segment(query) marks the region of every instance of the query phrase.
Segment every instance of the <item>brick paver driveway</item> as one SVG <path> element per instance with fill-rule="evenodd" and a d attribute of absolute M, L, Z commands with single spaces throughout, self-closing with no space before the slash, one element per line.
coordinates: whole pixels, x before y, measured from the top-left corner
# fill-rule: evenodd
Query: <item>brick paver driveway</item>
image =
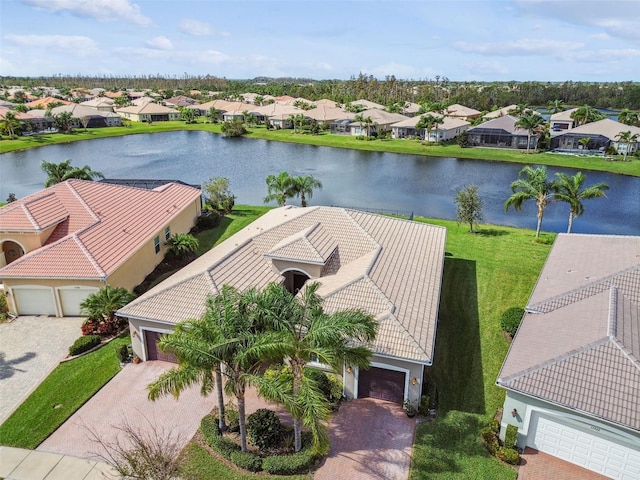
<path fill-rule="evenodd" d="M 336 479 L 363 480 L 381 479 L 388 480 L 407 480 L 409 473 L 416 421 L 407 417 L 400 405 L 368 398 L 343 403 L 332 419 L 329 431 L 331 446 L 330 454 L 323 462 L 314 475 L 314 480 L 332 480 Z"/>
<path fill-rule="evenodd" d="M 198 385 L 183 392 L 178 400 L 169 395 L 154 402 L 148 401 L 146 386 L 162 373 L 175 365 L 157 360 L 138 364 L 129 364 L 37 448 L 37 450 L 74 456 L 84 458 L 96 458 L 96 453 L 105 453 L 98 444 L 90 440 L 89 431 L 98 432 L 103 441 L 111 444 L 117 439 L 123 440 L 124 435 L 118 428 L 126 422 L 140 432 L 149 434 L 153 425 L 160 434 L 172 436 L 175 440 L 179 435 L 181 446 L 185 446 L 195 433 L 203 416 L 210 412 L 216 401 L 216 395 L 201 397 Z"/>
<path fill-rule="evenodd" d="M 84 319 L 77 317 L 56 318 L 41 316 L 21 316 L 9 323 L 0 324 L 0 423 L 4 422 L 8 417 L 22 402 L 50 373 L 68 353 L 68 349 L 81 334 L 80 327 Z"/>
<path fill-rule="evenodd" d="M 608 477 L 603 476 L 552 456 L 527 447 L 523 455 L 518 475 L 518 480 L 555 480 L 559 479 L 566 480 L 606 480 Z"/>

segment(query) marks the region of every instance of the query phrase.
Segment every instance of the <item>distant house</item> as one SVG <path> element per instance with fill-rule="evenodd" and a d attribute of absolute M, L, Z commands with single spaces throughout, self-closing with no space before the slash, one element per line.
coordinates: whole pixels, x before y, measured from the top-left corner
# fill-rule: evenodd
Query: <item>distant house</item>
<path fill-rule="evenodd" d="M 348 105 L 359 106 L 363 106 L 366 110 L 373 109 L 385 110 L 386 106 L 373 102 L 364 99 L 360 99 L 349 103 L 351 104 Z"/>
<path fill-rule="evenodd" d="M 462 119 L 443 116 L 430 111 L 429 115 L 437 116 L 442 119 L 443 123 L 433 127 L 427 136 L 424 128 L 417 129 L 416 125 L 420 122 L 422 115 L 413 117 L 391 125 L 392 134 L 392 138 L 420 138 L 427 141 L 434 142 L 440 142 L 452 139 L 469 129 L 470 123 Z"/>
<path fill-rule="evenodd" d="M 66 100 L 54 97 L 49 96 L 32 101 L 25 104 L 30 110 L 37 109 L 46 109 L 50 104 L 59 105 L 68 105 L 72 103 Z"/>
<path fill-rule="evenodd" d="M 86 128 L 96 128 L 121 126 L 122 124 L 120 115 L 112 112 L 104 111 L 79 104 L 72 104 L 56 107 L 51 110 L 51 116 L 54 117 L 66 111 L 72 115 L 72 120 L 71 124 L 72 128 L 84 128 L 86 123 Z M 47 110 L 33 110 L 28 113 L 41 118 L 47 118 Z"/>
<path fill-rule="evenodd" d="M 80 302 L 106 284 L 132 290 L 163 260 L 167 240 L 175 233 L 186 233 L 192 228 L 201 212 L 201 189 L 182 184 L 168 183 L 151 190 L 82 180 L 68 180 L 0 208 L 0 276 L 11 313 L 22 315 L 78 316 L 80 312 Z"/>
<path fill-rule="evenodd" d="M 562 459 L 610 478 L 621 479 L 640 479 L 640 236 L 620 236 L 560 234 L 555 241 L 526 308 L 526 312 L 512 343 L 497 380 L 497 385 L 506 390 L 501 426 L 502 439 L 509 424 L 518 428 L 517 447 L 527 447 Z"/>
<path fill-rule="evenodd" d="M 604 153 L 611 145 L 620 153 L 632 154 L 640 149 L 640 128 L 623 124 L 607 118 L 598 121 L 585 124 L 578 127 L 572 128 L 564 133 L 552 137 L 550 144 L 551 150 L 564 151 L 569 151 L 577 153 L 584 152 L 597 152 Z M 638 139 L 634 142 L 628 143 L 620 142 L 616 137 L 625 131 L 629 131 L 633 134 L 638 134 Z M 588 139 L 588 143 L 584 144 L 584 139 Z"/>
<path fill-rule="evenodd" d="M 142 122 L 171 121 L 180 119 L 180 112 L 172 108 L 153 103 L 147 103 L 140 105 L 134 105 L 117 109 L 115 111 L 123 117 L 133 121 Z"/>
<path fill-rule="evenodd" d="M 114 100 L 106 97 L 96 97 L 94 99 L 80 103 L 80 105 L 96 109 L 101 111 L 108 112 L 114 112 L 114 107 L 115 103 Z"/>
<path fill-rule="evenodd" d="M 454 104 L 447 107 L 444 112 L 443 112 L 445 116 L 463 119 L 467 121 L 472 120 L 479 118 L 482 114 L 482 112 L 466 106 L 458 104 Z"/>
<path fill-rule="evenodd" d="M 488 121 L 467 130 L 468 136 L 468 145 L 473 146 L 503 148 L 516 149 L 527 149 L 528 131 L 515 125 L 519 119 L 511 115 L 506 115 Z M 530 141 L 530 148 L 535 148 L 537 143 L 537 135 L 532 135 Z"/>
<path fill-rule="evenodd" d="M 486 120 L 488 120 L 500 117 L 507 115 L 509 115 L 512 110 L 518 107 L 514 104 L 508 106 L 500 108 L 496 110 L 486 113 L 482 118 Z"/>
<path fill-rule="evenodd" d="M 340 120 L 350 120 L 354 118 L 356 114 L 342 110 L 344 109 L 328 106 L 321 106 L 314 108 L 303 112 L 303 115 L 308 118 L 320 122 L 329 122 L 329 123 Z"/>
<path fill-rule="evenodd" d="M 353 122 L 350 126 L 350 133 L 354 136 L 366 135 L 371 134 L 371 132 L 390 131 L 392 125 L 407 119 L 408 117 L 400 114 L 387 112 L 384 110 L 376 108 L 372 108 L 363 111 L 359 114 L 364 118 L 370 117 L 373 123 L 370 127 L 361 122 Z"/>
<path fill-rule="evenodd" d="M 417 115 L 418 115 L 419 111 L 421 110 L 422 106 L 416 103 L 410 102 L 406 102 L 404 105 L 403 109 L 402 114 L 408 117 L 413 117 Z"/>
<path fill-rule="evenodd" d="M 183 95 L 178 96 L 169 98 L 162 102 L 168 107 L 184 107 L 196 105 L 199 103 L 197 100 Z"/>
<path fill-rule="evenodd" d="M 549 120 L 550 128 L 551 132 L 569 130 L 575 128 L 579 123 L 570 116 L 579 109 L 577 108 L 571 109 L 556 113 L 551 115 Z"/>

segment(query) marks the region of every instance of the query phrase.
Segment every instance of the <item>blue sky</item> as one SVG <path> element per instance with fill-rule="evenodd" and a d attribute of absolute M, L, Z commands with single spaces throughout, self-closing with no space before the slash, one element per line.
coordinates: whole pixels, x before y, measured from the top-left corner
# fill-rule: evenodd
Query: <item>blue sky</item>
<path fill-rule="evenodd" d="M 381 78 L 388 74 L 404 79 L 426 79 L 441 75 L 453 80 L 623 81 L 640 79 L 640 0 L 419 0 L 411 1 L 329 0 L 319 1 L 127 0 L 0 0 L 0 75 L 34 76 L 58 74 L 107 75 L 211 75 L 233 79 L 288 76 L 321 79 L 346 79 L 361 72 Z"/>

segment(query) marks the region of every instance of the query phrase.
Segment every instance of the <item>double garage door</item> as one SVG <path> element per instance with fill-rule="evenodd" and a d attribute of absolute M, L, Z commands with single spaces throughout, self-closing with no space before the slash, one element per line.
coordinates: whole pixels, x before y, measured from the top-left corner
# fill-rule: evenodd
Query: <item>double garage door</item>
<path fill-rule="evenodd" d="M 622 440 L 618 441 L 598 434 L 594 428 L 587 425 L 578 427 L 563 422 L 557 418 L 534 413 L 532 417 L 527 438 L 527 446 L 611 478 L 622 480 L 635 480 L 640 479 L 640 448 L 634 448 Z"/>
<path fill-rule="evenodd" d="M 94 287 L 84 287 L 80 286 L 72 287 L 63 287 L 57 288 L 37 286 L 16 286 L 11 289 L 16 305 L 18 315 L 46 315 L 57 316 L 56 293 L 60 303 L 61 311 L 63 316 L 81 316 L 80 305 L 86 298 L 90 294 L 99 290 Z"/>
<path fill-rule="evenodd" d="M 390 370 L 376 367 L 372 367 L 367 370 L 360 370 L 358 381 L 358 398 L 363 398 L 367 397 L 380 399 L 402 404 L 404 400 L 404 396 L 406 376 L 405 372 Z"/>

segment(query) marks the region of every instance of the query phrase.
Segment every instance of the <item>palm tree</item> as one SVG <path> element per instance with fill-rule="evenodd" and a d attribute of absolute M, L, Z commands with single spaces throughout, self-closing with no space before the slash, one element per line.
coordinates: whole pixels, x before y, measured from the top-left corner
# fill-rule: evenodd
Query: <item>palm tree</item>
<path fill-rule="evenodd" d="M 7 111 L 0 122 L 0 127 L 3 133 L 6 133 L 11 140 L 15 137 L 15 132 L 20 129 L 20 125 L 21 125 L 14 112 Z"/>
<path fill-rule="evenodd" d="M 591 140 L 591 138 L 589 137 L 584 137 L 580 139 L 579 139 L 578 143 L 582 146 L 584 150 L 587 150 L 588 148 L 589 143 Z"/>
<path fill-rule="evenodd" d="M 63 182 L 70 179 L 93 180 L 95 178 L 104 178 L 104 176 L 101 172 L 94 171 L 87 165 L 80 167 L 75 167 L 71 166 L 71 160 L 67 159 L 58 164 L 44 161 L 41 162 L 41 169 L 46 173 L 48 178 L 45 182 L 45 187 L 49 187 L 55 184 Z"/>
<path fill-rule="evenodd" d="M 261 336 L 255 347 L 266 358 L 282 360 L 286 359 L 292 370 L 292 384 L 284 385 L 276 379 L 255 378 L 261 394 L 269 400 L 282 403 L 294 418 L 294 451 L 301 450 L 301 431 L 304 424 L 313 434 L 315 450 L 322 450 L 327 444 L 327 436 L 323 422 L 329 414 L 329 405 L 314 381 L 304 375 L 306 365 L 313 360 L 322 363 L 338 374 L 344 365 L 368 369 L 371 351 L 367 346 L 375 339 L 377 324 L 372 316 L 359 310 L 340 311 L 329 315 L 323 311 L 321 298 L 317 295 L 318 283 L 307 284 L 302 293 L 295 297 L 282 285 L 273 283 L 261 293 L 260 307 L 271 331 Z"/>
<path fill-rule="evenodd" d="M 107 321 L 113 320 L 115 316 L 115 312 L 126 305 L 134 299 L 135 295 L 124 288 L 105 285 L 95 293 L 91 294 L 80 304 L 81 312 L 91 318 L 98 319 L 103 319 Z"/>
<path fill-rule="evenodd" d="M 563 101 L 558 99 L 554 100 L 550 100 L 547 104 L 547 110 L 552 114 L 553 114 L 564 111 L 566 109 Z"/>
<path fill-rule="evenodd" d="M 187 233 L 177 233 L 171 236 L 167 242 L 168 249 L 177 257 L 185 257 L 188 255 L 197 251 L 199 244 L 198 239 L 192 235 Z"/>
<path fill-rule="evenodd" d="M 307 196 L 310 200 L 312 197 L 314 188 L 322 189 L 322 183 L 311 175 L 307 175 L 303 176 L 293 177 L 293 191 L 296 195 L 300 197 L 302 207 L 307 207 Z"/>
<path fill-rule="evenodd" d="M 354 118 L 354 123 L 360 121 L 361 125 L 365 126 L 367 139 L 368 138 L 370 137 L 370 128 L 373 124 L 374 123 L 370 116 L 363 116 L 362 114 L 358 113 Z"/>
<path fill-rule="evenodd" d="M 527 154 L 530 150 L 531 136 L 538 131 L 540 127 L 544 124 L 544 120 L 541 116 L 534 113 L 530 113 L 520 117 L 515 123 L 515 126 L 527 130 Z"/>
<path fill-rule="evenodd" d="M 631 126 L 640 126 L 640 112 L 631 111 L 625 107 L 618 115 L 618 122 Z"/>
<path fill-rule="evenodd" d="M 639 138 L 638 134 L 632 134 L 631 131 L 624 131 L 626 132 L 621 132 L 615 137 L 618 143 L 619 148 L 621 143 L 625 145 L 623 161 L 627 161 L 627 156 L 629 152 L 632 143 L 637 143 Z"/>
<path fill-rule="evenodd" d="M 416 128 L 418 129 L 425 128 L 425 139 L 428 143 L 430 140 L 430 133 L 436 122 L 437 117 L 430 114 L 425 114 L 427 115 L 422 115 L 420 119 L 416 125 Z"/>
<path fill-rule="evenodd" d="M 216 107 L 211 107 L 206 114 L 206 116 L 207 120 L 211 123 L 215 123 L 217 122 L 221 112 L 222 111 L 215 108 Z"/>
<path fill-rule="evenodd" d="M 530 115 L 532 111 L 529 107 L 528 104 L 517 104 L 514 108 L 510 109 L 508 113 L 511 115 L 518 117 L 521 117 L 526 115 Z"/>
<path fill-rule="evenodd" d="M 277 202 L 278 206 L 285 206 L 288 198 L 292 198 L 296 196 L 296 192 L 294 190 L 294 180 L 285 170 L 276 175 L 269 175 L 266 179 L 268 194 L 264 199 L 264 204 L 274 200 Z"/>
<path fill-rule="evenodd" d="M 75 119 L 69 111 L 63 111 L 53 116 L 54 125 L 63 133 L 71 133 L 73 129 L 72 128 L 72 123 Z"/>
<path fill-rule="evenodd" d="M 582 201 L 588 199 L 606 197 L 604 191 L 610 188 L 605 182 L 600 182 L 584 189 L 582 187 L 586 179 L 586 175 L 581 172 L 577 172 L 574 176 L 570 177 L 563 173 L 559 172 L 555 174 L 556 177 L 554 198 L 560 201 L 567 202 L 570 207 L 569 220 L 567 233 L 571 233 L 574 218 L 583 214 L 585 209 Z"/>
<path fill-rule="evenodd" d="M 539 237 L 545 208 L 553 199 L 554 189 L 554 184 L 548 181 L 546 167 L 537 167 L 525 166 L 521 171 L 517 180 L 511 183 L 510 187 L 513 193 L 506 201 L 504 205 L 506 212 L 512 205 L 516 211 L 520 211 L 524 202 L 528 200 L 535 200 L 537 208 L 537 224 L 535 237 Z M 522 177 L 524 173 L 525 178 Z"/>
<path fill-rule="evenodd" d="M 571 118 L 577 121 L 579 126 L 584 124 L 600 120 L 604 118 L 604 115 L 598 110 L 588 105 L 583 105 L 573 112 L 571 114 Z"/>

